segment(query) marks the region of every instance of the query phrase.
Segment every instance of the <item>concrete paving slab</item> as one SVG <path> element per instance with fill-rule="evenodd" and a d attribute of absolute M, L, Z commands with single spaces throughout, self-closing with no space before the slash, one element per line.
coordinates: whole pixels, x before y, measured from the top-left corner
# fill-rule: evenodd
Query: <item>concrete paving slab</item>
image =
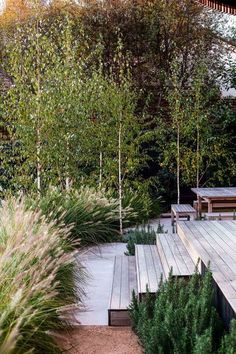
<path fill-rule="evenodd" d="M 85 289 L 86 295 L 83 311 L 78 311 L 75 315 L 75 319 L 79 321 L 83 325 L 108 325 L 108 315 L 107 311 L 110 297 L 112 282 L 114 259 L 116 255 L 123 255 L 126 250 L 126 243 L 111 243 L 111 244 L 107 244 L 91 247 L 81 255 L 77 256 L 82 263 L 86 268 L 89 275 L 88 282 Z"/>

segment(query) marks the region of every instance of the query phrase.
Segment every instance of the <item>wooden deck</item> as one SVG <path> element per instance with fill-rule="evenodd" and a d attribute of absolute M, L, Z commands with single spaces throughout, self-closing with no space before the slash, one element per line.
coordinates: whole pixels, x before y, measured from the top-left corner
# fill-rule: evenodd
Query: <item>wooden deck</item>
<path fill-rule="evenodd" d="M 200 257 L 201 261 L 201 271 L 204 272 L 209 263 L 213 275 L 217 296 L 216 297 L 217 306 L 227 325 L 232 318 L 236 318 L 236 221 L 200 221 L 186 222 L 182 221 L 178 223 L 177 230 L 180 237 L 192 258 L 195 263 Z"/>
<path fill-rule="evenodd" d="M 137 273 L 137 277 L 138 291 L 140 298 L 147 292 L 147 286 L 151 293 L 156 293 L 162 276 L 164 276 L 164 272 L 160 258 L 157 249 L 156 245 L 136 245 L 135 248 L 136 265 Z"/>
<path fill-rule="evenodd" d="M 135 262 L 135 256 L 116 256 L 114 262 L 113 281 L 109 307 L 108 310 L 108 326 L 129 326 L 130 322 L 129 313 L 127 309 L 131 302 L 133 289 L 137 294 L 137 280 Z"/>
<path fill-rule="evenodd" d="M 156 242 L 161 261 L 164 272 L 166 278 L 168 278 L 170 270 L 172 269 L 172 276 L 188 277 L 192 275 L 195 270 L 195 266 L 193 261 L 187 251 L 187 250 L 177 234 L 173 233 L 174 234 L 157 234 Z"/>

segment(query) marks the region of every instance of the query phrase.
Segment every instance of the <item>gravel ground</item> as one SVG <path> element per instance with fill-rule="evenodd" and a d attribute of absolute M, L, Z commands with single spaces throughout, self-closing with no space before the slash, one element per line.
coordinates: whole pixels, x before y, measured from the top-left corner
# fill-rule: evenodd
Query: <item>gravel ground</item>
<path fill-rule="evenodd" d="M 82 326 L 77 329 L 72 330 L 67 334 L 62 336 L 59 340 L 59 344 L 65 349 L 65 353 L 72 354 L 142 354 L 142 350 L 140 345 L 139 345 L 137 337 L 129 327 L 119 327 L 97 326 Z"/>

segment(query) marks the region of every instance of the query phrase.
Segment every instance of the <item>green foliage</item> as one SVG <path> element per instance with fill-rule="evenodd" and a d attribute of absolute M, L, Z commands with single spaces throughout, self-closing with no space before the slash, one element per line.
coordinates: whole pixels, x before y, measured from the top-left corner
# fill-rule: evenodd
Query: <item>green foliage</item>
<path fill-rule="evenodd" d="M 149 2 L 117 1 L 113 4 L 105 0 L 101 3 L 88 0 L 85 7 L 73 1 L 60 4 L 56 1 L 48 7 L 45 3 L 39 14 L 37 7 L 19 22 L 15 22 L 12 27 L 2 28 L 3 32 L 0 36 L 1 54 L 4 69 L 14 84 L 1 98 L 1 127 L 8 138 L 1 143 L 1 184 L 5 189 L 30 191 L 40 189 L 42 193 L 52 184 L 67 189 L 72 185 L 78 188 L 83 182 L 90 186 L 117 189 L 121 185 L 124 190 L 131 189 L 150 196 L 154 201 L 162 194 L 166 203 L 174 199 L 173 182 L 176 178 L 176 127 L 181 125 L 180 147 L 181 153 L 180 165 L 181 187 L 195 183 L 197 170 L 201 170 L 200 180 L 205 184 L 234 184 L 235 166 L 231 161 L 235 143 L 232 139 L 235 119 L 229 117 L 228 109 L 222 107 L 217 89 L 219 76 L 224 74 L 223 49 L 215 39 L 214 32 L 218 27 L 219 22 L 214 15 L 208 13 L 195 3 L 189 0 L 181 2 L 167 2 L 156 0 Z M 167 93 L 173 86 L 172 63 L 176 57 L 179 61 L 179 85 L 176 96 L 179 100 L 167 100 Z M 199 62 L 203 57 L 206 64 L 206 73 L 198 75 Z M 199 155 L 196 151 L 196 130 L 201 133 Z M 171 119 L 169 112 L 175 110 L 178 119 Z M 144 217 L 147 217 L 149 207 L 147 202 Z M 197 130 L 197 120 L 196 116 L 202 128 Z M 119 131 L 121 154 L 119 158 Z M 118 173 L 119 168 L 121 173 L 119 182 Z M 202 75 L 205 80 L 197 80 Z M 123 192 L 122 201 L 126 198 Z M 179 124 L 181 119 L 185 124 Z"/>
<path fill-rule="evenodd" d="M 226 334 L 223 338 L 221 346 L 219 350 L 219 354 L 234 354 L 236 351 L 236 320 L 232 320 L 231 324 L 230 333 Z"/>
<path fill-rule="evenodd" d="M 84 245 L 86 244 L 104 242 L 116 240 L 119 234 L 119 202 L 115 199 L 105 197 L 105 192 L 86 187 L 82 187 L 78 190 L 70 190 L 70 192 L 61 191 L 55 188 L 49 189 L 48 192 L 39 199 L 37 198 L 29 197 L 27 201 L 29 207 L 37 210 L 39 209 L 46 218 L 46 219 L 61 222 L 61 221 L 70 228 L 70 239 L 75 243 L 80 242 Z M 128 223 L 129 217 L 134 217 L 131 208 L 127 207 L 123 209 L 124 223 Z"/>
<path fill-rule="evenodd" d="M 134 298 L 131 307 L 131 316 L 133 320 L 133 326 L 140 339 L 147 354 L 162 353 L 213 353 L 217 348 L 217 337 L 219 333 L 219 320 L 215 309 L 212 305 L 212 277 L 209 270 L 203 278 L 196 273 L 188 283 L 184 279 L 173 278 L 170 273 L 169 280 L 160 284 L 159 292 L 154 296 L 148 293 L 142 302 L 138 303 Z"/>
<path fill-rule="evenodd" d="M 164 233 L 164 226 L 159 223 L 161 222 L 159 222 L 157 231 L 155 232 L 150 226 L 148 228 L 136 229 L 134 231 L 130 231 L 126 234 L 123 236 L 123 240 L 128 243 L 127 244 L 127 255 L 135 255 L 135 244 L 148 244 L 152 245 L 156 243 L 156 232 L 158 233 Z"/>
<path fill-rule="evenodd" d="M 57 225 L 53 222 L 47 223 L 40 213 L 27 210 L 24 200 L 11 199 L 3 202 L 1 210 L 0 243 L 0 304 L 1 311 L 0 326 L 0 352 L 5 354 L 45 353 L 56 353 L 60 352 L 52 336 L 53 331 L 62 329 L 67 326 L 67 310 L 72 309 L 73 304 L 80 302 L 83 293 L 80 288 L 76 289 L 73 277 L 75 273 L 73 254 L 64 252 L 67 248 L 69 228 L 61 225 Z M 76 271 L 78 283 L 80 287 L 84 281 L 84 271 L 78 264 Z"/>
<path fill-rule="evenodd" d="M 148 221 L 149 220 L 153 210 L 153 202 L 149 196 L 145 193 L 144 193 L 137 191 L 128 190 L 126 189 L 123 196 L 122 201 L 123 208 L 130 207 L 135 211 L 135 219 L 131 220 L 137 224 L 140 224 Z"/>

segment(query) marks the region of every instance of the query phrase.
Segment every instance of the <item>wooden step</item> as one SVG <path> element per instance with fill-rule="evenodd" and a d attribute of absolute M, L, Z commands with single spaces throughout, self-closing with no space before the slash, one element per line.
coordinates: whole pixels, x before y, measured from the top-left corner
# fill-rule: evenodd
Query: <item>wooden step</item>
<path fill-rule="evenodd" d="M 157 234 L 156 241 L 158 252 L 159 253 L 162 265 L 166 278 L 168 278 L 171 268 L 173 276 L 188 277 L 192 275 L 195 271 L 195 267 L 193 262 L 186 248 L 179 237 L 176 233 L 169 234 L 163 233 L 165 234 Z"/>
<path fill-rule="evenodd" d="M 158 289 L 161 278 L 165 276 L 162 265 L 161 261 L 156 245 L 135 245 L 135 251 L 136 263 L 137 275 L 138 291 L 140 299 L 146 292 L 148 286 L 150 293 L 156 293 Z"/>
<path fill-rule="evenodd" d="M 131 325 L 129 314 L 128 307 L 131 303 L 133 289 L 137 295 L 137 279 L 135 263 L 135 256 L 116 256 L 114 261 L 114 265 L 112 287 L 109 305 L 108 312 L 108 326 L 127 326 Z"/>

